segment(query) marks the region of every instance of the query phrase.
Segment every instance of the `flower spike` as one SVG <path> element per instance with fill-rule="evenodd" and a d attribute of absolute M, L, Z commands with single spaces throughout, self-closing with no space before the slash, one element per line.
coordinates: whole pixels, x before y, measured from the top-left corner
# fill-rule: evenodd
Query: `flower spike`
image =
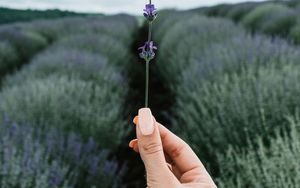
<path fill-rule="evenodd" d="M 146 62 L 148 61 L 150 62 L 153 58 L 154 60 L 155 54 L 154 50 L 158 50 L 157 49 L 156 45 L 155 47 L 153 41 L 149 41 L 151 42 L 145 42 L 144 46 L 137 48 L 142 51 L 141 52 L 140 54 L 139 54 L 141 58 L 145 60 Z"/>
<path fill-rule="evenodd" d="M 157 8 L 156 10 L 155 5 L 151 4 L 147 4 L 144 10 L 144 16 L 147 20 L 151 22 L 155 20 L 157 16 Z"/>
<path fill-rule="evenodd" d="M 149 77 L 149 62 L 155 58 L 155 54 L 154 50 L 157 50 L 157 47 L 153 44 L 155 43 L 151 40 L 152 34 L 152 24 L 155 19 L 156 19 L 157 15 L 157 9 L 156 9 L 154 4 L 152 4 L 151 0 L 149 0 L 149 4 L 146 4 L 145 9 L 143 9 L 144 13 L 143 14 L 147 21 L 149 26 L 148 39 L 143 46 L 139 47 L 138 50 L 142 52 L 139 53 L 140 58 L 144 59 L 146 63 L 146 67 L 145 90 L 145 105 L 146 109 L 148 107 L 148 103 Z"/>

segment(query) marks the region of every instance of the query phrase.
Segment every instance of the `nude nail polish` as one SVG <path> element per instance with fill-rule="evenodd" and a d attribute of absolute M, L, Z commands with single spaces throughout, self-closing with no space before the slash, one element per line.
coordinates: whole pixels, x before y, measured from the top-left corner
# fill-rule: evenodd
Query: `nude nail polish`
<path fill-rule="evenodd" d="M 138 115 L 139 119 L 138 123 L 141 133 L 146 136 L 149 135 L 151 135 L 154 131 L 154 122 L 152 114 L 150 109 L 148 108 L 143 108 L 139 110 Z"/>

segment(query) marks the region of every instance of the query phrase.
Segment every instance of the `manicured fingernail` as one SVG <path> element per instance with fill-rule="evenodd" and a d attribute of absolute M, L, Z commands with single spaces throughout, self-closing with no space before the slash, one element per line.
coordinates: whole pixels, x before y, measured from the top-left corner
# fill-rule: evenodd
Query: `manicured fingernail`
<path fill-rule="evenodd" d="M 137 125 L 138 123 L 138 116 L 135 116 L 133 120 L 133 123 Z"/>
<path fill-rule="evenodd" d="M 131 140 L 129 144 L 130 149 L 131 148 L 134 148 L 134 146 L 137 142 L 137 139 L 133 139 L 135 140 Z"/>
<path fill-rule="evenodd" d="M 134 144 L 134 142 L 132 141 L 130 141 L 129 146 L 131 148 L 133 148 Z"/>
<path fill-rule="evenodd" d="M 150 109 L 148 108 L 143 108 L 139 110 L 138 115 L 139 119 L 138 123 L 141 133 L 146 136 L 149 135 L 151 135 L 154 131 L 154 123 L 152 114 Z"/>

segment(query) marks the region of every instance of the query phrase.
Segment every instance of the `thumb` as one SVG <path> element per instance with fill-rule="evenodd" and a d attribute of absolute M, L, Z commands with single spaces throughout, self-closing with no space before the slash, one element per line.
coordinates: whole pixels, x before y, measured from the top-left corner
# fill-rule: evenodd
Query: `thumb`
<path fill-rule="evenodd" d="M 164 154 L 163 149 L 162 143 L 158 127 L 154 118 L 149 108 L 141 108 L 138 113 L 138 122 L 136 128 L 137 137 L 138 141 L 139 152 L 144 163 L 146 169 L 147 177 L 147 181 L 148 187 L 154 188 L 157 187 L 176 187 L 179 183 L 177 179 L 169 169 L 166 162 Z"/>

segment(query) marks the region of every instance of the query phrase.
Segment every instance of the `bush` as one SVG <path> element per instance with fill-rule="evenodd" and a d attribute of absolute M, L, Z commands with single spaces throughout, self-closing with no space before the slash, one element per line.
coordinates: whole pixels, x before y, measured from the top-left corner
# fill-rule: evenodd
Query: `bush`
<path fill-rule="evenodd" d="M 108 151 L 101 150 L 91 137 L 88 142 L 84 142 L 80 136 L 72 133 L 65 135 L 57 129 L 51 129 L 45 130 L 27 125 L 20 126 L 8 120 L 0 124 L 0 150 L 1 154 L 0 159 L 0 169 L 1 173 L 0 182 L 0 187 L 14 187 L 35 188 L 46 187 L 44 188 L 57 187 L 99 187 L 104 188 L 113 187 L 117 187 L 125 169 L 120 169 L 119 165 L 113 160 L 108 160 Z"/>
<path fill-rule="evenodd" d="M 158 58 L 158 70 L 162 74 L 169 85 L 175 85 L 179 82 L 181 78 L 182 70 L 183 70 L 190 66 L 190 58 L 191 54 L 200 54 L 206 47 L 212 43 L 216 43 L 228 40 L 230 40 L 231 37 L 245 35 L 242 29 L 236 26 L 231 22 L 222 19 L 201 17 L 199 16 L 195 16 L 187 20 L 183 20 L 174 25 L 162 40 L 160 47 L 160 54 Z M 180 42 L 177 40 L 180 39 Z"/>
<path fill-rule="evenodd" d="M 214 7 L 209 7 L 205 12 L 206 15 L 211 16 L 218 17 L 222 17 L 226 16 L 227 13 L 231 10 L 232 6 L 233 5 L 227 4 L 219 4 L 221 5 L 212 6 Z"/>
<path fill-rule="evenodd" d="M 300 24 L 297 25 L 291 29 L 291 31 L 289 37 L 294 43 L 299 44 L 300 44 Z"/>
<path fill-rule="evenodd" d="M 204 161 L 209 162 L 214 172 L 218 172 L 216 157 L 216 152 L 225 152 L 229 145 L 243 147 L 247 146 L 247 139 L 258 135 L 265 137 L 274 132 L 272 126 L 279 124 L 284 125 L 286 121 L 285 116 L 294 113 L 298 107 L 299 100 L 296 94 L 300 91 L 300 87 L 297 81 L 300 77 L 298 69 L 300 54 L 299 48 L 289 45 L 287 41 L 275 38 L 271 39 L 264 36 L 254 35 L 248 35 L 244 30 L 230 22 L 219 19 L 211 19 L 203 17 L 194 17 L 187 20 L 181 20 L 169 29 L 162 39 L 156 68 L 164 78 L 164 84 L 171 89 L 171 96 L 176 96 L 171 111 L 172 128 L 189 142 Z"/>
<path fill-rule="evenodd" d="M 40 34 L 48 39 L 48 41 L 54 41 L 60 38 L 76 34 L 80 34 L 84 33 L 87 34 L 91 33 L 92 34 L 104 34 L 109 35 L 125 44 L 131 45 L 130 44 L 133 34 L 137 27 L 137 22 L 135 18 L 131 16 L 125 15 L 117 15 L 113 16 L 93 16 L 82 18 L 65 18 L 57 20 L 46 20 L 36 21 L 26 27 L 27 30 L 36 32 Z"/>
<path fill-rule="evenodd" d="M 289 34 L 290 29 L 296 24 L 296 12 L 290 10 L 288 11 L 278 12 L 270 19 L 264 22 L 262 26 L 261 27 L 261 31 L 267 34 L 272 35 L 277 35 L 285 37 Z"/>
<path fill-rule="evenodd" d="M 193 85 L 193 89 L 188 89 L 183 82 L 177 89 L 177 99 L 175 111 L 177 119 L 174 123 L 174 127 L 179 128 L 177 131 L 181 133 L 188 142 L 192 144 L 197 153 L 204 155 L 203 151 L 207 152 L 211 161 L 217 151 L 223 152 L 231 145 L 242 147 L 246 147 L 248 138 L 250 140 L 258 135 L 265 137 L 273 133 L 275 125 L 286 126 L 286 116 L 295 113 L 299 107 L 300 101 L 298 95 L 300 91 L 300 86 L 298 81 L 300 78 L 299 67 L 294 65 L 287 65 L 280 69 L 270 68 L 261 68 L 257 70 L 250 69 L 239 75 L 234 74 L 226 75 L 221 79 L 214 83 L 208 82 Z M 197 82 L 196 77 L 192 81 Z"/>
<path fill-rule="evenodd" d="M 91 53 L 99 54 L 108 58 L 110 64 L 116 65 L 118 67 L 122 68 L 123 71 L 127 66 L 128 68 L 128 64 L 132 58 L 129 54 L 130 54 L 129 51 L 128 46 L 126 46 L 116 39 L 108 35 L 86 34 L 82 34 L 80 35 L 76 35 L 62 39 L 55 44 L 54 47 L 67 48 L 75 48 L 79 50 L 93 52 Z"/>
<path fill-rule="evenodd" d="M 236 36 L 222 42 L 210 42 L 200 51 L 197 49 L 191 49 L 188 58 L 184 59 L 177 58 L 184 62 L 187 66 L 181 70 L 181 75 L 177 75 L 172 77 L 182 77 L 180 85 L 182 85 L 188 90 L 193 90 L 194 87 L 199 87 L 202 82 L 210 81 L 217 82 L 223 79 L 224 74 L 243 74 L 245 70 L 252 69 L 256 71 L 263 67 L 277 67 L 278 69 L 287 64 L 299 64 L 300 54 L 300 50 L 289 45 L 285 40 L 277 39 L 270 40 L 266 37 L 262 36 L 244 36 Z M 203 44 L 200 40 L 199 44 Z M 194 45 L 192 46 L 198 46 L 198 44 Z"/>
<path fill-rule="evenodd" d="M 180 12 L 173 10 L 165 10 L 158 13 L 161 15 L 157 17 L 156 24 L 153 25 L 155 32 L 153 33 L 155 40 L 157 43 L 161 43 L 162 39 L 164 38 L 165 34 L 169 32 L 172 27 L 177 23 L 181 22 L 184 20 L 189 19 L 194 16 L 196 16 L 197 15 L 191 12 Z"/>
<path fill-rule="evenodd" d="M 275 138 L 270 138 L 269 144 L 265 144 L 262 138 L 260 138 L 246 150 L 242 149 L 234 149 L 232 148 L 227 151 L 226 155 L 219 155 L 219 165 L 221 168 L 221 176 L 217 181 L 220 187 L 221 188 L 229 187 L 242 188 L 249 187 L 280 188 L 286 187 L 295 188 L 300 184 L 300 177 L 299 173 L 300 163 L 299 157 L 300 153 L 299 137 L 300 139 L 299 128 L 299 120 L 291 120 L 291 131 L 283 136 L 279 132 Z"/>
<path fill-rule="evenodd" d="M 3 8 L 1 6 L 0 11 L 0 24 L 16 22 L 24 22 L 33 20 L 38 19 L 43 19 L 41 18 L 48 19 L 55 19 L 68 16 L 86 16 L 86 15 L 73 12 L 65 11 L 61 11 L 56 9 L 54 10 L 39 11 L 37 10 L 19 10 L 15 9 Z"/>
<path fill-rule="evenodd" d="M 253 31 L 257 31 L 255 30 L 261 31 L 268 34 L 286 36 L 288 33 L 291 27 L 295 24 L 296 20 L 295 16 L 295 12 L 294 12 L 286 6 L 277 4 L 266 4 L 256 8 L 252 11 L 246 15 L 242 21 L 243 26 L 244 25 Z"/>
<path fill-rule="evenodd" d="M 24 67 L 21 71 L 16 74 L 9 76 L 4 80 L 3 84 L 7 86 L 18 85 L 22 85 L 25 81 L 30 80 L 41 79 L 49 77 L 52 75 L 66 76 L 70 78 L 77 78 L 84 81 L 88 81 L 92 82 L 100 87 L 104 86 L 109 84 L 113 90 L 117 92 L 121 92 L 120 85 L 124 83 L 124 79 L 122 75 L 117 73 L 117 72 L 113 67 L 108 64 L 107 58 L 102 56 L 74 49 L 63 47 L 59 47 L 50 49 L 40 54 L 33 59 L 30 64 Z"/>
<path fill-rule="evenodd" d="M 124 96 L 126 93 L 126 86 L 122 87 L 123 92 L 114 92 L 113 87 L 109 83 L 101 85 L 101 87 L 97 86 L 93 82 L 83 81 L 76 79 L 68 79 L 64 77 L 59 78 L 56 76 L 41 80 L 29 81 L 19 86 L 4 88 L 0 95 L 1 101 L 0 112 L 4 113 L 9 117 L 13 119 L 18 123 L 30 123 L 31 125 L 44 127 L 55 126 L 60 128 L 67 132 L 72 131 L 82 134 L 84 138 L 93 137 L 98 141 L 101 147 L 115 149 L 120 143 L 126 133 L 121 113 L 121 107 L 124 101 Z"/>
<path fill-rule="evenodd" d="M 249 3 L 243 3 L 233 6 L 228 12 L 226 16 L 227 17 L 228 17 L 233 20 L 233 21 L 238 22 L 247 14 L 254 9 L 257 5 L 256 3 L 252 3 L 248 2 Z"/>
<path fill-rule="evenodd" d="M 297 0 L 290 0 L 292 1 L 287 1 L 286 3 L 289 7 L 296 8 L 300 6 L 300 2 Z"/>
<path fill-rule="evenodd" d="M 0 41 L 3 41 L 11 44 L 15 49 L 18 54 L 18 55 L 20 62 L 17 62 L 19 66 L 26 62 L 27 61 L 34 55 L 45 47 L 47 46 L 47 42 L 45 38 L 36 33 L 30 32 L 25 32 L 21 30 L 17 27 L 11 26 L 0 30 Z"/>
<path fill-rule="evenodd" d="M 15 65 L 18 60 L 18 58 L 17 54 L 15 50 L 10 44 L 6 42 L 1 42 L 0 40 L 0 77 L 1 77 L 5 74 L 13 69 L 16 65 Z"/>

